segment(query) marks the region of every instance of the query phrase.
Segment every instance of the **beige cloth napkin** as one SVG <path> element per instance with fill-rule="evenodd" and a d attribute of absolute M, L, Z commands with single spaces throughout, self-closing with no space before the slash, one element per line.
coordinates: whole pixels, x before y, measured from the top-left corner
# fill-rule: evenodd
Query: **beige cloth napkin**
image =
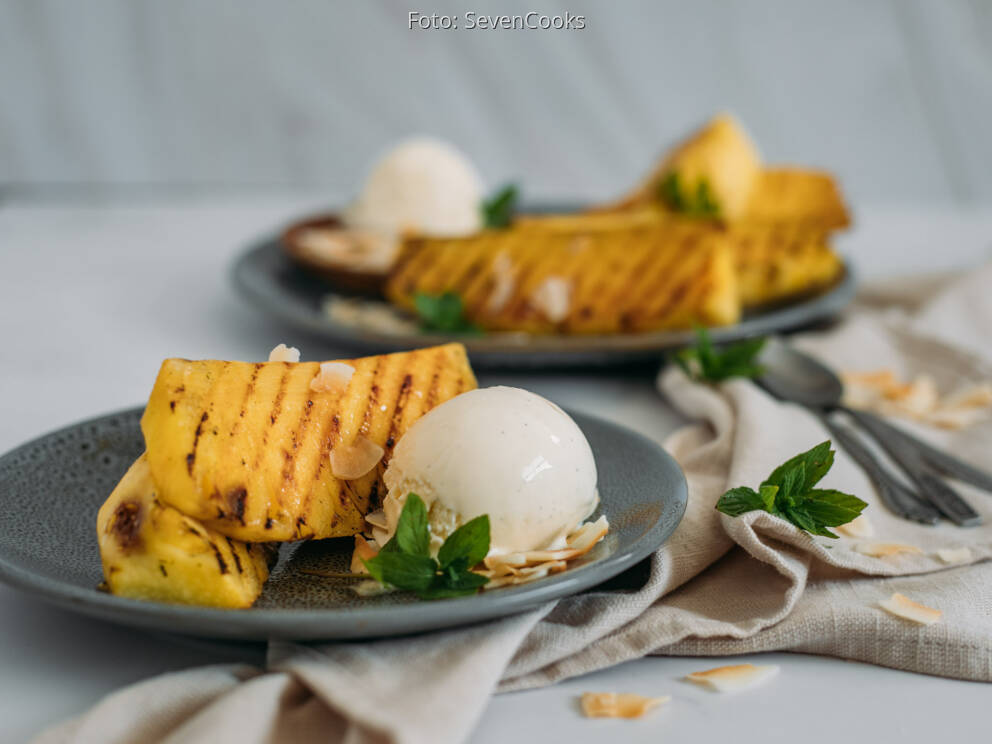
<path fill-rule="evenodd" d="M 536 687 L 645 655 L 723 655 L 782 649 L 838 656 L 924 673 L 992 682 L 992 562 L 981 562 L 992 556 L 992 496 L 964 487 L 960 488 L 986 520 L 985 526 L 967 529 L 947 525 L 924 527 L 897 519 L 879 505 L 869 482 L 842 450 L 823 484 L 867 499 L 876 535 L 866 540 L 812 538 L 769 514 L 753 512 L 735 519 L 716 513 L 713 503 L 729 486 L 758 484 L 780 461 L 829 437 L 818 422 L 803 410 L 774 401 L 748 381 L 732 381 L 717 388 L 696 384 L 671 367 L 660 375 L 659 386 L 666 399 L 693 422 L 664 443 L 686 471 L 691 496 L 685 518 L 671 540 L 651 558 L 648 577 L 635 589 L 591 592 L 510 619 L 407 639 L 318 645 L 271 643 L 267 670 L 243 666 L 215 666 L 164 675 L 111 694 L 85 715 L 44 732 L 38 743 L 218 742 L 337 741 L 352 744 L 465 741 L 493 692 Z M 902 375 L 928 371 L 946 389 L 992 377 L 992 266 L 946 286 L 904 285 L 872 292 L 839 329 L 795 340 L 841 370 L 891 368 Z M 917 433 L 979 465 L 991 467 L 992 421 L 953 434 L 910 425 Z M 942 623 L 923 627 L 884 613 L 877 603 L 897 591 L 944 612 Z M 853 549 L 858 543 L 875 541 L 914 544 L 923 552 L 875 559 Z M 948 566 L 933 554 L 939 548 L 969 547 L 969 565 Z M 927 297 L 910 290 L 926 286 Z M 892 308 L 895 300 L 913 312 Z"/>

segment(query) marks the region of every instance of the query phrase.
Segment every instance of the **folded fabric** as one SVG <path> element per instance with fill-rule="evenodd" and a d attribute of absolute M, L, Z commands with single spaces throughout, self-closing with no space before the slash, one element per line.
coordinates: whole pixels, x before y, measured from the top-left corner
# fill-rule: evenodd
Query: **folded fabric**
<path fill-rule="evenodd" d="M 36 741 L 114 744 L 134 742 L 317 742 L 441 744 L 466 740 L 492 692 L 532 688 L 646 655 L 725 655 L 784 649 L 849 658 L 924 673 L 992 682 L 992 621 L 987 600 L 992 591 L 992 553 L 992 496 L 961 486 L 960 490 L 986 520 L 982 527 L 921 526 L 898 519 L 882 506 L 865 476 L 841 449 L 823 485 L 863 497 L 875 534 L 869 538 L 812 538 L 785 521 L 760 511 L 730 519 L 713 508 L 727 487 L 758 484 L 777 464 L 829 437 L 816 418 L 795 406 L 775 401 L 749 381 L 735 380 L 716 387 L 690 381 L 679 369 L 667 368 L 658 379 L 664 398 L 692 422 L 664 443 L 686 472 L 691 496 L 685 518 L 669 542 L 652 557 L 645 577 L 631 588 L 589 592 L 516 617 L 462 629 L 370 643 L 270 644 L 268 668 L 212 667 L 164 675 L 112 694 L 85 715 L 44 732 Z M 926 372 L 945 388 L 992 379 L 991 266 L 954 283 L 904 285 L 885 295 L 913 306 L 913 314 L 859 307 L 838 328 L 795 341 L 839 370 L 891 369 L 903 376 Z M 980 465 L 992 445 L 992 420 L 952 433 L 909 423 L 913 432 Z M 941 622 L 924 627 L 884 612 L 878 604 L 896 591 L 944 612 Z M 872 558 L 870 543 L 906 544 L 919 550 Z M 953 566 L 940 559 L 938 550 L 968 548 Z M 877 309 L 882 295 L 874 291 L 871 302 Z M 909 289 L 925 288 L 926 298 Z"/>

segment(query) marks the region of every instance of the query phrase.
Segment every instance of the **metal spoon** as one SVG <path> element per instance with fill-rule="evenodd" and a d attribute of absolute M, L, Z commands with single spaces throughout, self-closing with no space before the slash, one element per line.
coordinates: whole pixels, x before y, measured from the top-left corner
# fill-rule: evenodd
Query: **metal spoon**
<path fill-rule="evenodd" d="M 758 381 L 769 392 L 779 398 L 800 404 L 821 415 L 830 428 L 834 428 L 826 418 L 828 411 L 843 411 L 868 432 L 906 473 L 924 498 L 944 516 L 963 527 L 981 523 L 981 516 L 940 478 L 933 460 L 940 459 L 939 469 L 951 475 L 980 486 L 987 482 L 992 484 L 992 476 L 937 450 L 869 413 L 846 408 L 841 403 L 843 384 L 831 370 L 814 359 L 773 338 L 763 349 L 760 360 L 765 369 Z M 838 440 L 859 461 L 875 460 L 869 473 L 888 503 L 900 503 L 892 494 L 898 494 L 905 499 L 907 490 L 869 451 L 853 452 L 849 446 L 857 448 L 860 442 L 852 443 L 852 436 Z M 906 514 L 910 519 L 924 520 Z"/>

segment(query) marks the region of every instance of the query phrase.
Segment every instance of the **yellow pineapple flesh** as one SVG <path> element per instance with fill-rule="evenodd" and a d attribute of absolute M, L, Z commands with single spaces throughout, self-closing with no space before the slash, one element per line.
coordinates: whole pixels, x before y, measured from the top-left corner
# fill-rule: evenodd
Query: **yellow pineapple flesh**
<path fill-rule="evenodd" d="M 722 229 L 705 223 L 666 215 L 656 210 L 636 212 L 626 219 L 621 215 L 556 215 L 522 219 L 510 228 L 462 238 L 408 238 L 385 287 L 388 299 L 400 306 L 413 311 L 417 293 L 436 295 L 452 291 L 460 296 L 467 318 L 485 329 L 537 333 L 594 334 L 688 328 L 694 324 L 719 325 L 736 322 L 740 308 L 730 246 Z"/>
<path fill-rule="evenodd" d="M 276 542 L 352 535 L 362 531 L 364 515 L 381 504 L 381 476 L 396 442 L 413 422 L 436 405 L 477 386 L 462 344 L 449 345 L 343 361 L 355 370 L 343 389 L 321 391 L 310 389 L 321 368 L 318 363 L 195 361 L 169 358 L 162 365 L 142 420 L 148 463 L 161 500 L 223 535 L 249 542 Z M 384 450 L 384 457 L 367 474 L 347 480 L 333 475 L 332 452 L 345 453 L 355 446 L 360 436 Z"/>
<path fill-rule="evenodd" d="M 100 509 L 97 520 L 97 532 L 106 585 L 113 594 L 130 598 L 228 608 L 248 608 L 259 595 L 268 576 L 269 562 L 273 554 L 269 546 L 249 544 L 225 537 L 162 502 L 158 497 L 146 458 L 143 454 L 131 467 Z"/>

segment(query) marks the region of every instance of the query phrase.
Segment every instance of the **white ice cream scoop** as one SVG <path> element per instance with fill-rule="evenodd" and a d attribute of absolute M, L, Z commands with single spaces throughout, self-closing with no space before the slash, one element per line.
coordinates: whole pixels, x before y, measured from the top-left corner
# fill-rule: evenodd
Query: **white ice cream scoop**
<path fill-rule="evenodd" d="M 360 194 L 344 214 L 346 224 L 352 228 L 394 235 L 406 232 L 436 236 L 459 236 L 477 231 L 482 228 L 481 206 L 483 195 L 483 184 L 478 172 L 466 156 L 450 144 L 432 138 L 418 137 L 401 142 L 381 157 L 373 167 Z"/>
<path fill-rule="evenodd" d="M 377 542 L 381 545 L 392 536 L 408 493 L 418 493 L 428 508 L 434 550 L 457 527 L 475 517 L 488 514 L 491 527 L 491 555 L 565 547 L 565 538 L 593 512 L 598 504 L 596 466 L 590 446 L 575 422 L 555 404 L 533 393 L 512 387 L 492 387 L 467 392 L 440 405 L 418 420 L 398 442 L 383 478 L 388 489 L 382 513 L 370 517 Z"/>

